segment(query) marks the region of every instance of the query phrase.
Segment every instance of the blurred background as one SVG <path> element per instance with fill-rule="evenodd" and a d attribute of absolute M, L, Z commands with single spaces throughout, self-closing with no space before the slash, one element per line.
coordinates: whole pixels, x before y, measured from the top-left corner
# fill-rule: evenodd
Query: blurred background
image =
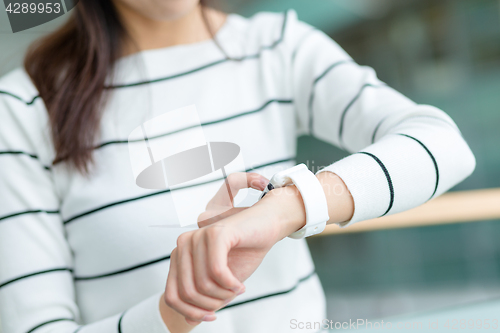
<path fill-rule="evenodd" d="M 444 110 L 455 120 L 476 156 L 477 166 L 473 175 L 452 190 L 459 191 L 500 187 L 500 111 L 500 0 L 233 0 L 222 3 L 226 10 L 248 16 L 260 11 L 283 11 L 291 8 L 296 10 L 300 19 L 324 31 L 340 44 L 358 63 L 374 67 L 382 80 L 419 103 L 434 105 Z M 310 247 L 327 296 L 329 318 L 338 321 L 360 318 L 371 319 L 434 311 L 452 306 L 467 306 L 476 302 L 500 299 L 500 224 L 498 220 L 476 221 L 471 222 L 329 235 L 309 239 Z M 24 51 L 30 42 L 53 29 L 65 20 L 65 16 L 35 28 L 14 34 L 10 30 L 5 11 L 0 12 L 0 76 L 20 65 Z M 345 152 L 309 137 L 300 137 L 299 142 L 298 161 L 316 165 L 326 165 L 345 156 Z"/>

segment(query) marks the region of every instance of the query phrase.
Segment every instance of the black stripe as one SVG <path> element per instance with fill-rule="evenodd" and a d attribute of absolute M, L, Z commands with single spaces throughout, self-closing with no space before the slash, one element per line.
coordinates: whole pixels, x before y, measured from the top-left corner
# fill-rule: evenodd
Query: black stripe
<path fill-rule="evenodd" d="M 150 80 L 141 81 L 133 83 L 125 84 L 120 84 L 108 86 L 104 87 L 107 89 L 116 89 L 132 87 L 149 84 L 165 81 L 177 78 L 197 72 L 229 61 L 231 60 L 227 58 L 219 60 L 188 71 L 161 78 Z M 254 55 L 255 59 L 259 55 Z M 249 58 L 252 56 L 246 56 Z M 247 60 L 242 58 L 241 60 Z"/>
<path fill-rule="evenodd" d="M 160 82 L 173 79 L 198 72 L 205 69 L 213 67 L 220 64 L 232 61 L 236 61 L 238 62 L 251 59 L 255 59 L 259 58 L 263 50 L 269 50 L 273 49 L 283 41 L 288 15 L 286 11 L 283 18 L 283 22 L 279 39 L 274 42 L 270 45 L 261 47 L 257 54 L 249 55 L 238 58 L 227 57 L 188 71 L 152 80 L 141 81 L 133 83 L 127 84 L 122 84 L 107 86 L 106 89 L 114 89 L 132 87 L 148 84 Z"/>
<path fill-rule="evenodd" d="M 414 115 L 416 116 L 412 116 L 402 119 L 401 121 L 394 125 L 394 127 L 410 119 L 417 118 L 429 118 L 443 121 L 454 129 L 458 131 L 461 136 L 462 136 L 462 134 L 458 128 L 454 126 L 444 119 L 443 119 L 439 117 L 427 115 Z M 388 115 L 381 119 L 380 121 L 377 125 L 373 133 L 371 143 L 374 143 L 376 135 L 379 129 L 382 124 L 390 115 Z"/>
<path fill-rule="evenodd" d="M 40 162 L 41 163 L 38 156 L 36 155 L 21 151 L 0 151 L 0 155 L 22 155 L 27 156 Z M 50 170 L 51 168 L 42 164 L 43 168 L 47 170 Z"/>
<path fill-rule="evenodd" d="M 434 190 L 432 194 L 429 199 L 430 201 L 435 194 L 438 188 L 439 182 L 439 170 L 436 159 L 435 158 L 429 149 L 419 140 L 414 137 L 411 136 L 406 134 L 398 133 L 398 135 L 404 136 L 409 138 L 415 141 L 421 145 L 429 155 L 434 165 L 436 174 L 436 181 Z"/>
<path fill-rule="evenodd" d="M 151 193 L 144 195 L 115 202 L 108 204 L 102 206 L 82 213 L 74 216 L 64 221 L 64 224 L 67 224 L 75 220 L 93 213 L 118 205 L 143 199 L 171 192 L 170 188 L 160 191 Z M 291 161 L 295 159 L 295 156 L 290 158 L 284 159 L 267 163 L 262 165 L 256 166 L 246 170 L 246 172 L 256 169 L 266 167 L 272 165 L 286 162 Z M 223 178 L 219 178 L 201 183 L 186 186 L 179 188 L 173 190 L 180 190 L 199 186 L 222 180 Z"/>
<path fill-rule="evenodd" d="M 285 32 L 287 20 L 288 18 L 288 13 L 286 10 L 283 14 L 283 21 L 282 25 L 280 38 L 273 44 L 274 46 L 272 47 L 274 47 L 278 44 L 282 42 L 284 39 Z"/>
<path fill-rule="evenodd" d="M 371 143 L 373 144 L 375 142 L 375 138 L 378 131 L 383 122 L 390 116 L 388 115 L 386 116 L 380 120 L 376 127 L 375 127 L 374 131 L 372 135 Z"/>
<path fill-rule="evenodd" d="M 37 99 L 41 96 L 38 95 L 36 96 L 30 101 L 26 101 L 20 97 L 12 93 L 6 91 L 0 90 L 0 94 L 4 94 L 12 97 L 26 104 L 27 105 L 32 105 L 35 101 Z"/>
<path fill-rule="evenodd" d="M 54 319 L 40 324 L 34 327 L 27 332 L 28 333 L 30 333 L 45 325 L 50 324 L 55 322 L 64 321 L 72 321 L 75 319 L 71 318 L 57 318 L 59 319 Z"/>
<path fill-rule="evenodd" d="M 36 210 L 29 210 L 21 212 L 19 212 L 4 216 L 0 217 L 0 221 L 10 218 L 22 215 L 29 214 L 38 213 L 55 214 L 59 214 L 59 210 L 42 210 L 38 209 Z"/>
<path fill-rule="evenodd" d="M 131 271 L 140 268 L 147 266 L 170 259 L 170 255 L 167 255 L 167 256 L 160 258 L 147 262 L 130 267 L 117 271 L 100 275 L 90 276 L 85 276 L 75 277 L 74 280 L 76 281 L 80 281 L 97 279 L 116 275 Z"/>
<path fill-rule="evenodd" d="M 63 267 L 65 268 L 57 268 L 41 271 L 36 272 L 21 276 L 7 281 L 1 284 L 0 283 L 0 288 L 7 286 L 7 285 L 20 280 L 34 276 L 35 276 L 47 273 L 63 271 L 67 271 L 72 273 L 74 271 L 70 268 Z"/>
<path fill-rule="evenodd" d="M 216 120 L 203 123 L 197 125 L 191 126 L 174 131 L 150 137 L 147 139 L 152 140 L 174 134 L 194 128 L 200 126 L 204 126 L 211 125 L 223 122 L 234 119 L 240 117 L 252 114 L 257 113 L 264 110 L 268 106 L 273 103 L 285 104 L 289 104 L 293 103 L 293 100 L 287 99 L 273 99 L 266 102 L 258 108 L 254 110 L 248 111 L 231 116 L 224 118 Z M 93 148 L 98 149 L 108 145 L 117 144 L 126 144 L 132 142 L 140 142 L 145 141 L 142 139 L 135 140 L 117 140 L 105 142 Z"/>
<path fill-rule="evenodd" d="M 122 333 L 121 324 L 123 318 L 126 311 L 122 313 L 119 319 L 118 324 L 118 328 L 117 326 L 118 332 L 118 333 Z"/>
<path fill-rule="evenodd" d="M 298 281 L 292 288 L 282 291 L 258 297 L 240 302 L 236 303 L 230 304 L 219 310 L 220 311 L 221 311 L 234 307 L 246 304 L 268 298 L 283 295 L 291 292 L 298 288 L 299 285 L 303 282 L 311 278 L 311 277 L 315 275 L 315 271 L 312 272 L 306 276 L 298 280 Z"/>
<path fill-rule="evenodd" d="M 313 114 L 313 104 L 315 96 L 315 87 L 318 82 L 323 78 L 332 70 L 338 66 L 347 63 L 351 63 L 354 61 L 351 59 L 347 59 L 349 60 L 345 60 L 339 61 L 331 65 L 324 71 L 314 80 L 312 85 L 310 94 L 308 107 L 309 115 L 309 134 L 313 136 L 313 123 L 314 119 Z"/>
<path fill-rule="evenodd" d="M 0 155 L 25 155 L 37 160 L 39 159 L 37 155 L 36 155 L 21 151 L 0 151 Z"/>
<path fill-rule="evenodd" d="M 354 104 L 361 96 L 366 87 L 370 87 L 377 88 L 386 86 L 386 84 L 373 84 L 367 83 L 362 86 L 357 94 L 350 102 L 344 110 L 341 116 L 339 130 L 339 144 L 343 145 L 342 144 L 343 140 L 343 135 L 344 123 L 347 112 L 349 111 Z"/>
<path fill-rule="evenodd" d="M 294 64 L 296 56 L 297 53 L 305 41 L 307 41 L 312 33 L 315 32 L 319 31 L 318 29 L 313 27 L 312 29 L 311 29 L 303 35 L 301 39 L 297 44 L 297 45 L 294 50 L 291 57 L 291 63 Z"/>
<path fill-rule="evenodd" d="M 364 154 L 369 156 L 373 158 L 379 165 L 382 169 L 386 177 L 388 183 L 390 194 L 390 202 L 388 207 L 385 213 L 380 216 L 381 217 L 386 215 L 391 209 L 393 205 L 394 199 L 394 191 L 392 181 L 389 173 L 387 169 L 380 159 L 374 155 L 370 153 L 366 152 L 359 152 L 359 154 Z"/>

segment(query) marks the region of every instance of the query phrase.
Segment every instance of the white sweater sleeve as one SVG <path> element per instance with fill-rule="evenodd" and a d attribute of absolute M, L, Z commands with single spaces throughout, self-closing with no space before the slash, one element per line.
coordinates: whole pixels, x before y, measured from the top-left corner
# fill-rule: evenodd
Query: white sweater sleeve
<path fill-rule="evenodd" d="M 418 105 L 379 80 L 372 68 L 360 66 L 338 45 L 325 34 L 297 20 L 292 10 L 288 15 L 289 22 L 285 37 L 291 53 L 292 80 L 300 130 L 348 151 L 353 154 L 321 170 L 334 172 L 343 180 L 353 196 L 355 211 L 351 220 L 341 225 L 345 226 L 360 221 L 400 212 L 417 206 L 443 193 L 470 175 L 475 167 L 475 158 L 454 122 L 446 113 L 432 106 Z"/>
<path fill-rule="evenodd" d="M 72 254 L 65 237 L 65 233 L 59 213 L 60 199 L 55 188 L 49 159 L 41 151 L 41 146 L 48 146 L 43 137 L 40 124 L 46 123 L 42 102 L 38 99 L 33 102 L 37 105 L 26 105 L 30 100 L 27 96 L 16 98 L 0 93 L 0 276 L 0 321 L 3 328 L 2 333 L 41 333 L 45 332 L 62 333 L 71 333 L 77 330 L 82 333 L 107 333 L 111 332 L 138 333 L 168 333 L 167 329 L 160 316 L 159 307 L 160 294 L 155 295 L 122 313 L 88 325 L 80 326 L 79 308 L 76 304 L 72 272 L 73 262 Z"/>

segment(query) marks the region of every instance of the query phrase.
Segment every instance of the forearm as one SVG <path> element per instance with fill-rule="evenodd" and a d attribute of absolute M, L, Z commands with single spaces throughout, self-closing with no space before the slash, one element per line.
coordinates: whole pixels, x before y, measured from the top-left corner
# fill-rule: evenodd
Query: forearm
<path fill-rule="evenodd" d="M 255 208 L 266 205 L 268 209 L 274 211 L 277 215 L 277 220 L 280 226 L 280 234 L 283 238 L 300 229 L 306 224 L 306 214 L 302 199 L 299 191 L 294 185 L 281 188 L 273 189 Z M 334 223 L 338 223 L 350 220 L 354 212 L 354 203 L 351 194 L 340 177 L 331 172 L 323 172 L 316 175 L 323 188 L 326 197 L 328 208 L 329 218 L 328 224 Z"/>
<path fill-rule="evenodd" d="M 350 192 L 341 178 L 336 174 L 327 171 L 319 173 L 317 177 L 323 188 L 327 201 L 329 217 L 330 218 L 327 224 L 338 223 L 344 222 L 350 220 L 354 212 L 354 202 Z"/>

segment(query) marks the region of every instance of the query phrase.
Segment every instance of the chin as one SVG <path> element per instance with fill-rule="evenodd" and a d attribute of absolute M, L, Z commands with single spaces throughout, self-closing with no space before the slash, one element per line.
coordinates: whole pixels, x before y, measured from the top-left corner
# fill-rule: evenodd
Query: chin
<path fill-rule="evenodd" d="M 177 19 L 191 12 L 201 2 L 198 0 L 116 0 L 116 2 L 121 3 L 143 16 L 156 21 L 164 21 Z"/>

